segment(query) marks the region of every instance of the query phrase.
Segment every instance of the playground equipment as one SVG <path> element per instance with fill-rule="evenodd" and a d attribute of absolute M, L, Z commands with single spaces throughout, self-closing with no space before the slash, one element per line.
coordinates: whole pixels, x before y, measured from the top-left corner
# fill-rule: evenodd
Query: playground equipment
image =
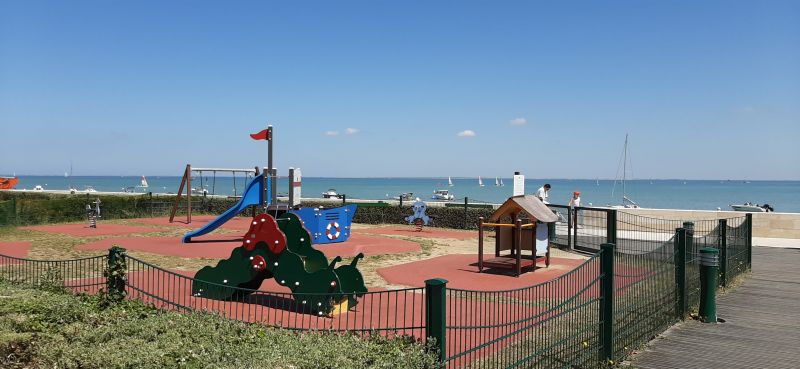
<path fill-rule="evenodd" d="M 404 219 L 410 223 L 408 224 L 414 224 L 417 232 L 421 232 L 424 225 L 428 225 L 431 219 L 426 214 L 427 205 L 423 201 L 417 200 L 412 206 L 413 214 Z"/>
<path fill-rule="evenodd" d="M 89 204 L 86 204 L 86 211 L 88 223 L 90 228 L 97 228 L 97 220 L 100 216 L 101 212 L 100 207 L 101 201 L 98 197 L 95 201 Z M 94 204 L 94 208 L 92 208 L 92 204 Z"/>
<path fill-rule="evenodd" d="M 479 272 L 483 271 L 484 266 L 492 267 L 513 268 L 517 277 L 522 273 L 522 268 L 530 268 L 535 271 L 537 258 L 545 257 L 545 266 L 549 268 L 550 260 L 549 231 L 551 226 L 558 218 L 549 208 L 533 195 L 510 196 L 491 216 L 488 222 L 484 222 L 484 218 L 480 216 L 478 221 L 479 235 L 479 241 L 478 262 Z M 495 258 L 484 260 L 483 253 L 484 249 L 483 240 L 485 227 L 493 227 L 496 233 L 495 242 Z M 501 255 L 501 251 L 509 250 L 511 254 Z M 511 222 L 503 223 L 503 219 L 511 219 Z M 530 254 L 523 255 L 523 251 L 530 251 Z M 522 217 L 528 218 L 524 224 Z"/>
<path fill-rule="evenodd" d="M 251 134 L 252 138 L 257 140 L 266 139 L 269 143 L 269 163 L 264 173 L 257 175 L 248 182 L 240 199 L 235 205 L 216 218 L 200 228 L 184 235 L 182 242 L 187 243 L 191 242 L 192 238 L 204 235 L 214 230 L 251 206 L 259 207 L 263 212 L 273 212 L 276 216 L 288 211 L 297 214 L 311 231 L 310 243 L 319 244 L 343 242 L 349 238 L 352 220 L 356 210 L 356 205 L 349 205 L 330 209 L 316 208 L 303 208 L 290 210 L 290 206 L 295 208 L 300 204 L 301 186 L 301 169 L 289 168 L 290 204 L 277 204 L 276 187 L 275 179 L 277 175 L 272 165 L 272 125 L 268 128 L 256 134 Z M 187 165 L 178 195 L 170 219 L 171 223 L 179 204 L 181 191 L 186 185 L 189 204 L 187 215 L 187 222 L 191 222 L 191 171 L 232 171 L 231 169 L 211 168 L 197 168 L 193 169 Z M 259 173 L 257 167 L 253 170 L 239 169 L 234 171 Z"/>
<path fill-rule="evenodd" d="M 246 178 L 259 176 L 259 168 L 249 169 L 219 168 L 214 168 L 192 167 L 191 164 L 187 164 L 178 190 L 177 195 L 170 214 L 170 223 L 172 223 L 181 201 L 184 188 L 186 191 L 187 205 L 186 220 L 187 224 L 191 223 L 192 209 L 191 199 L 193 194 L 196 193 L 203 196 L 208 195 L 214 196 L 216 187 L 216 176 L 218 172 L 233 174 L 234 196 L 237 196 L 236 189 L 236 173 L 243 173 Z M 200 179 L 200 185 L 198 189 L 192 188 L 192 178 L 194 173 L 197 173 Z M 211 191 L 208 191 L 208 179 L 204 177 L 204 172 L 211 172 L 213 176 L 212 178 Z"/>
<path fill-rule="evenodd" d="M 351 233 L 351 224 L 356 211 L 357 205 L 352 204 L 339 207 L 327 209 L 321 208 L 304 208 L 290 211 L 302 219 L 305 226 L 310 232 L 313 244 L 323 244 L 341 242 L 347 241 Z"/>
<path fill-rule="evenodd" d="M 363 258 L 363 254 L 357 255 L 349 265 L 335 266 L 342 259 L 338 256 L 329 263 L 324 253 L 314 249 L 311 245 L 311 234 L 303 225 L 299 216 L 292 213 L 285 213 L 276 219 L 268 214 L 256 215 L 243 239 L 242 246 L 235 248 L 228 259 L 222 260 L 214 267 L 206 266 L 196 273 L 192 288 L 192 296 L 223 300 L 229 299 L 237 295 L 246 295 L 252 293 L 266 278 L 273 278 L 281 285 L 290 289 L 297 304 L 306 312 L 318 315 L 329 315 L 345 311 L 357 305 L 359 297 L 363 296 L 367 291 L 362 274 L 357 268 L 358 261 Z M 229 287 L 240 287 L 248 290 L 235 289 Z"/>

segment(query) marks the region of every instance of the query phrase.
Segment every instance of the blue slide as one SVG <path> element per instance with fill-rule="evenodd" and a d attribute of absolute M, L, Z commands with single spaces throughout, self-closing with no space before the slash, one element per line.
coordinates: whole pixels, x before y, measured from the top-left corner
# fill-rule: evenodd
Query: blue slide
<path fill-rule="evenodd" d="M 253 178 L 247 185 L 244 193 L 239 202 L 219 216 L 202 227 L 184 235 L 182 241 L 184 243 L 190 243 L 192 238 L 204 235 L 213 231 L 229 220 L 243 211 L 250 205 L 257 205 L 261 204 L 264 196 L 264 183 L 263 174 Z"/>

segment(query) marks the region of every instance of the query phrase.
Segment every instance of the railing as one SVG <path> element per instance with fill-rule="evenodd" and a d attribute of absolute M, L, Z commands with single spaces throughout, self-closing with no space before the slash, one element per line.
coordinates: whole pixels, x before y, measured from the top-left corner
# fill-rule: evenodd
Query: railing
<path fill-rule="evenodd" d="M 424 338 L 425 288 L 415 288 L 370 292 L 358 298 L 358 303 L 353 309 L 346 309 L 331 316 L 322 316 L 312 313 L 308 305 L 323 298 L 339 301 L 346 300 L 350 296 L 343 294 L 296 294 L 235 287 L 196 280 L 188 276 L 164 269 L 131 256 L 127 256 L 128 273 L 127 284 L 129 298 L 143 301 L 165 309 L 210 311 L 233 319 L 250 322 L 256 322 L 291 330 L 326 330 L 397 335 L 407 335 Z M 192 283 L 201 283 L 208 294 L 212 289 L 233 291 L 231 299 L 222 301 L 192 295 Z"/>
<path fill-rule="evenodd" d="M 600 345 L 598 326 L 600 263 L 598 256 L 594 256 L 572 271 L 556 279 L 530 287 L 501 291 L 480 291 L 456 289 L 447 289 L 447 361 L 449 367 L 488 368 L 516 368 L 584 367 L 597 361 Z"/>
<path fill-rule="evenodd" d="M 76 292 L 95 293 L 104 288 L 114 288 L 105 276 L 115 257 L 124 257 L 125 273 L 124 287 L 128 297 L 168 310 L 213 312 L 229 318 L 301 331 L 306 330 L 346 331 L 359 334 L 402 335 L 424 340 L 435 337 L 442 361 L 449 367 L 480 368 L 545 368 L 558 367 L 587 368 L 604 366 L 607 360 L 618 361 L 686 315 L 688 309 L 696 305 L 697 294 L 694 290 L 699 284 L 696 255 L 699 248 L 709 246 L 721 249 L 721 285 L 749 270 L 752 252 L 752 216 L 681 224 L 676 227 L 678 221 L 642 217 L 610 211 L 599 211 L 597 218 L 606 222 L 606 240 L 614 239 L 618 244 L 602 243 L 597 253 L 573 270 L 550 281 L 520 289 L 487 291 L 447 288 L 444 280 L 440 286 L 441 298 L 427 288 L 411 288 L 365 293 L 355 306 L 343 305 L 328 316 L 315 315 L 307 303 L 329 299 L 344 302 L 351 296 L 340 294 L 297 294 L 269 291 L 280 287 L 266 282 L 265 288 L 248 289 L 199 281 L 177 271 L 167 270 L 132 256 L 121 254 L 56 261 L 43 261 L 0 255 L 0 278 L 28 284 L 65 286 Z M 194 283 L 203 288 L 234 290 L 233 298 L 222 301 L 192 295 Z"/>
<path fill-rule="evenodd" d="M 77 293 L 95 293 L 105 286 L 106 280 L 103 274 L 107 263 L 107 256 L 101 256 L 64 260 L 51 261 L 12 257 L 0 254 L 0 278 L 17 283 L 49 287 L 65 287 Z"/>
<path fill-rule="evenodd" d="M 651 239 L 643 243 L 636 242 L 629 245 L 620 244 L 617 248 L 614 270 L 615 274 L 614 330 L 614 354 L 619 358 L 626 357 L 633 350 L 648 342 L 655 335 L 663 331 L 677 320 L 674 301 L 675 297 L 674 229 L 671 236 L 656 248 L 650 246 L 658 242 Z"/>
<path fill-rule="evenodd" d="M 728 281 L 736 278 L 750 269 L 749 256 L 749 243 L 751 239 L 750 230 L 751 223 L 744 216 L 739 218 L 721 219 L 719 227 L 721 233 L 718 246 L 721 255 L 720 276 L 719 281 L 721 286 L 726 286 Z"/>
<path fill-rule="evenodd" d="M 601 244 L 614 241 L 612 236 L 616 235 L 615 228 L 615 222 L 613 218 L 616 214 L 616 210 L 611 209 L 580 207 L 576 207 L 573 216 L 576 218 L 574 222 L 576 226 L 571 233 L 572 237 L 571 243 L 574 249 L 581 251 L 594 253 L 599 251 Z"/>
<path fill-rule="evenodd" d="M 553 244 L 560 247 L 567 248 L 571 247 L 571 241 L 574 224 L 573 216 L 574 212 L 569 206 L 561 205 L 548 204 L 547 207 L 559 216 L 550 239 Z"/>

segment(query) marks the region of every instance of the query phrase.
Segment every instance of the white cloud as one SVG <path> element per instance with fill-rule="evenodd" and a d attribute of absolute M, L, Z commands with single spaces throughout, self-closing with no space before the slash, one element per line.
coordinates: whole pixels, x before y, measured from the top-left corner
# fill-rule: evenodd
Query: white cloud
<path fill-rule="evenodd" d="M 324 135 L 329 136 L 337 136 L 339 135 L 339 131 L 326 131 L 324 134 Z"/>
<path fill-rule="evenodd" d="M 346 128 L 345 133 L 349 135 L 353 135 L 359 133 L 360 130 L 355 128 Z"/>
<path fill-rule="evenodd" d="M 509 121 L 511 125 L 522 126 L 522 125 L 526 125 L 528 122 L 526 118 L 525 118 L 519 117 L 521 118 L 515 118 Z"/>
<path fill-rule="evenodd" d="M 472 137 L 476 136 L 476 133 L 474 131 L 470 130 L 465 130 L 460 132 L 456 135 L 459 137 Z"/>

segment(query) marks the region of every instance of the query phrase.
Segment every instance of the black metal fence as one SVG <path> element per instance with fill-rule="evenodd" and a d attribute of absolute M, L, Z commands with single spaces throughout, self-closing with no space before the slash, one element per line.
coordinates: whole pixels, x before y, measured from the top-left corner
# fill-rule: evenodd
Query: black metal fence
<path fill-rule="evenodd" d="M 446 329 L 448 337 L 446 360 L 451 367 L 487 368 L 516 368 L 591 367 L 597 363 L 600 350 L 600 340 L 598 326 L 598 313 L 601 300 L 599 292 L 601 276 L 599 255 L 595 255 L 575 269 L 553 280 L 533 286 L 518 289 L 498 291 L 479 291 L 448 288 Z"/>
<path fill-rule="evenodd" d="M 11 282 L 44 287 L 65 287 L 79 293 L 95 293 L 105 286 L 106 280 L 104 274 L 107 264 L 107 256 L 100 256 L 56 261 L 27 259 L 4 255 L 0 254 L 0 278 Z"/>
<path fill-rule="evenodd" d="M 578 225 L 592 225 L 599 235 L 579 239 L 589 249 L 603 238 L 617 243 L 602 242 L 599 251 L 573 270 L 550 281 L 520 289 L 487 291 L 447 288 L 446 281 L 417 288 L 369 292 L 359 298 L 357 306 L 344 303 L 351 296 L 332 294 L 295 294 L 234 287 L 196 280 L 178 271 L 170 271 L 129 255 L 121 254 L 60 261 L 41 261 L 0 255 L 0 278 L 38 285 L 62 285 L 78 292 L 95 293 L 106 286 L 105 272 L 112 258 L 123 257 L 125 261 L 125 287 L 128 298 L 142 301 L 163 309 L 211 311 L 230 318 L 296 330 L 324 330 L 353 332 L 359 334 L 405 335 L 424 340 L 435 337 L 441 360 L 449 367 L 551 368 L 556 367 L 585 368 L 601 367 L 624 358 L 686 314 L 697 298 L 694 286 L 699 286 L 696 255 L 701 246 L 718 247 L 721 252 L 720 285 L 750 269 L 752 217 L 745 217 L 689 223 L 643 217 L 606 210 L 577 210 L 590 217 L 578 218 Z M 233 298 L 222 301 L 192 295 L 193 283 L 201 283 L 204 288 L 234 290 Z M 316 314 L 307 305 L 321 299 L 332 299 L 343 303 L 329 315 Z"/>
<path fill-rule="evenodd" d="M 131 256 L 127 256 L 127 286 L 129 298 L 144 301 L 160 308 L 175 310 L 198 310 L 218 313 L 227 317 L 243 321 L 260 323 L 291 330 L 326 330 L 424 337 L 425 288 L 414 288 L 369 292 L 358 298 L 358 304 L 353 307 L 345 306 L 328 316 L 315 314 L 309 303 L 324 298 L 339 301 L 347 300 L 350 296 L 342 294 L 297 294 L 242 288 L 202 281 L 203 288 L 210 289 L 206 293 L 214 295 L 212 288 L 233 296 L 227 300 L 216 300 L 192 295 L 192 286 L 197 280 L 177 272 L 167 270 Z"/>

